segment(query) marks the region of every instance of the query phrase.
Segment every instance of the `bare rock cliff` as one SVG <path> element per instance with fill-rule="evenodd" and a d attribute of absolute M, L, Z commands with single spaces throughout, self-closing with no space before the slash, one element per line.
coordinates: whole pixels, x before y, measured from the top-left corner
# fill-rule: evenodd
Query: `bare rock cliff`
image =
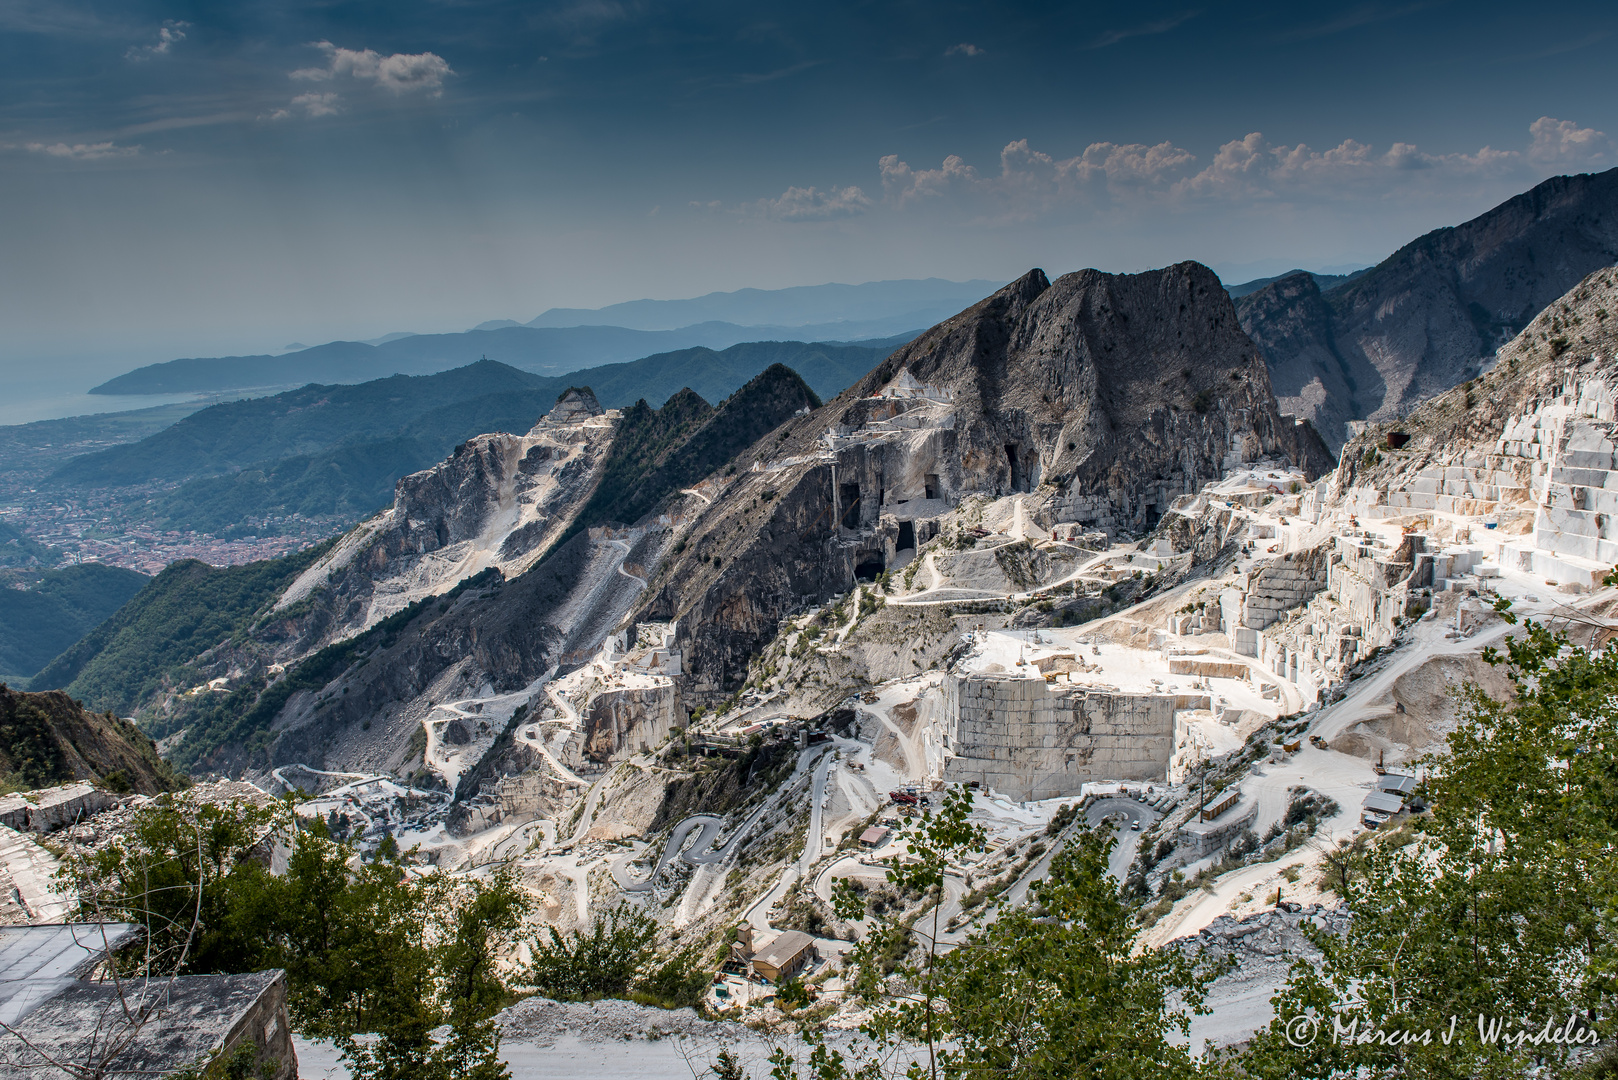
<path fill-rule="evenodd" d="M 1149 531 L 1170 502 L 1244 460 L 1291 459 L 1316 477 L 1335 463 L 1316 434 L 1277 412 L 1263 360 L 1239 326 L 1229 298 L 1207 267 L 1186 263 L 1135 276 L 1086 271 L 1051 282 L 1037 269 L 900 349 L 825 408 L 790 421 L 739 458 L 753 468 L 712 477 L 701 503 L 681 507 L 692 520 L 633 616 L 636 620 L 678 621 L 689 692 L 699 699 L 733 690 L 748 659 L 773 636 L 784 614 L 850 589 L 856 575 L 885 567 L 899 536 L 925 541 L 935 519 L 970 494 L 1029 494 L 1030 513 L 1136 535 Z"/>
<path fill-rule="evenodd" d="M 1347 439 L 1347 421 L 1392 418 L 1476 375 L 1487 360 L 1547 306 L 1591 272 L 1618 262 L 1618 169 L 1602 173 L 1555 177 L 1459 226 L 1435 230 L 1406 245 L 1363 276 L 1324 293 L 1307 274 L 1292 274 L 1236 301 L 1241 324 L 1265 355 L 1282 409 L 1311 419 L 1334 451 Z"/>

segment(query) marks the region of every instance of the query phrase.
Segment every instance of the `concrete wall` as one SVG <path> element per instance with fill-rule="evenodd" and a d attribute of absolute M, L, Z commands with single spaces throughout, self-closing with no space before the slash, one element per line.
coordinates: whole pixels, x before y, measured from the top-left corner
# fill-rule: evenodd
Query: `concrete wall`
<path fill-rule="evenodd" d="M 1042 799 L 1078 794 L 1083 783 L 1100 780 L 1156 780 L 1164 778 L 1174 745 L 1176 700 L 1174 695 L 1116 693 L 1047 685 L 1044 680 L 992 675 L 950 676 L 945 679 L 943 690 L 953 756 L 945 759 L 945 779 L 954 783 L 975 780 L 1014 800 Z"/>
<path fill-rule="evenodd" d="M 268 1080 L 296 1080 L 298 1073 L 296 1054 L 291 1039 L 290 1021 L 287 1008 L 288 979 L 284 971 L 276 970 L 274 980 L 243 1014 L 222 1042 L 221 1058 L 228 1059 L 239 1046 L 249 1043 L 254 1044 L 257 1050 L 253 1070 L 255 1076 L 263 1075 Z"/>

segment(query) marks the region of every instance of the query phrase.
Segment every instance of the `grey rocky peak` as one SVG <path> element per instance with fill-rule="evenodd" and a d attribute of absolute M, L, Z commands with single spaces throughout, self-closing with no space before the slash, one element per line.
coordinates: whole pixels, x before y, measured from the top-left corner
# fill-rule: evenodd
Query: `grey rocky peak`
<path fill-rule="evenodd" d="M 1172 503 L 1242 463 L 1265 459 L 1295 462 L 1312 478 L 1330 469 L 1334 460 L 1312 430 L 1277 412 L 1263 360 L 1239 326 L 1228 296 L 1210 269 L 1190 262 L 1133 276 L 1085 270 L 1051 282 L 1037 269 L 903 347 L 823 409 L 796 419 L 741 459 L 757 467 L 723 479 L 684 537 L 684 546 L 635 617 L 679 622 L 695 692 L 721 693 L 790 608 L 848 591 L 858 574 L 889 567 L 899 551 L 937 535 L 940 520 L 966 498 L 1023 495 L 1027 517 L 1047 528 L 1059 521 L 1131 536 L 1149 533 Z"/>
<path fill-rule="evenodd" d="M 604 411 L 592 390 L 588 387 L 571 387 L 561 395 L 554 407 L 543 420 L 550 423 L 574 423 L 601 415 Z"/>
<path fill-rule="evenodd" d="M 1497 351 L 1541 311 L 1589 273 L 1618 261 L 1618 171 L 1554 177 L 1465 223 L 1425 234 L 1349 283 L 1323 292 L 1310 274 L 1288 275 L 1236 301 L 1241 324 L 1266 357 L 1281 409 L 1311 419 L 1334 452 L 1348 439 L 1348 421 L 1390 419 L 1480 373 Z"/>

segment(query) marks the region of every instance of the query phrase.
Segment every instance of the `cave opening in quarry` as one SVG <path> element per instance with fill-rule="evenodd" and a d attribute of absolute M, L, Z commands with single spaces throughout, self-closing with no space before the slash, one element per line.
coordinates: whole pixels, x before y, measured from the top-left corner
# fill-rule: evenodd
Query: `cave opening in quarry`
<path fill-rule="evenodd" d="M 876 556 L 856 565 L 854 573 L 856 580 L 869 582 L 875 581 L 885 568 L 884 562 L 880 556 Z"/>
<path fill-rule="evenodd" d="M 930 500 L 941 498 L 941 487 L 938 474 L 925 474 L 924 483 L 924 498 Z"/>
<path fill-rule="evenodd" d="M 1155 528 L 1159 521 L 1161 516 L 1156 503 L 1149 503 L 1144 506 L 1145 518 L 1145 523 L 1148 529 Z"/>
<path fill-rule="evenodd" d="M 909 521 L 903 521 L 898 524 L 898 530 L 895 548 L 897 552 L 915 549 L 915 536 L 913 523 Z"/>
<path fill-rule="evenodd" d="M 1023 471 L 1018 452 L 1018 444 L 1005 444 L 1005 450 L 1010 466 L 1010 487 L 1013 492 L 1019 492 L 1023 490 Z"/>
<path fill-rule="evenodd" d="M 856 484 L 841 484 L 840 489 L 841 514 L 839 520 L 842 527 L 853 529 L 858 528 L 860 523 L 860 486 Z"/>

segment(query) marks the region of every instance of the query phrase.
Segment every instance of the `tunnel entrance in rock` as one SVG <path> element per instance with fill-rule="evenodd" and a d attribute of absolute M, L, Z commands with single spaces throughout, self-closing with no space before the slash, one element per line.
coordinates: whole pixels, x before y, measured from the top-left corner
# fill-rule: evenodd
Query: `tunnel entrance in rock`
<path fill-rule="evenodd" d="M 1010 485 L 1013 492 L 1023 491 L 1023 472 L 1018 452 L 1018 445 L 1014 444 L 1006 444 L 1004 448 L 1009 461 L 1011 481 Z"/>
<path fill-rule="evenodd" d="M 874 581 L 883 572 L 885 565 L 881 557 L 876 557 L 855 565 L 855 579 L 862 581 Z"/>
<path fill-rule="evenodd" d="M 1155 528 L 1161 518 L 1156 503 L 1150 503 L 1145 505 L 1145 523 L 1148 528 Z"/>
<path fill-rule="evenodd" d="M 925 474 L 924 483 L 924 498 L 930 500 L 937 499 L 943 496 L 938 474 Z"/>
<path fill-rule="evenodd" d="M 860 523 L 860 486 L 856 484 L 840 484 L 840 499 L 841 507 L 840 524 L 846 528 L 858 528 Z"/>
<path fill-rule="evenodd" d="M 899 523 L 896 544 L 896 551 L 915 550 L 915 536 L 913 523 L 909 521 L 903 521 Z"/>

